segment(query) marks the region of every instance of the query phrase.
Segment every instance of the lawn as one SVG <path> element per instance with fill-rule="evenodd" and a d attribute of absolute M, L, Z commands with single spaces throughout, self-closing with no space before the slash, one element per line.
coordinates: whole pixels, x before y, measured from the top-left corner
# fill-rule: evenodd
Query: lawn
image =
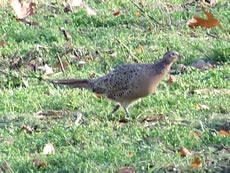
<path fill-rule="evenodd" d="M 0 141 L 0 172 L 119 172 L 124 173 L 125 169 L 132 172 L 230 172 L 230 32 L 230 2 L 226 0 L 219 1 L 212 6 L 207 4 L 194 1 L 170 0 L 163 1 L 157 0 L 145 0 L 132 2 L 128 0 L 104 1 L 96 0 L 92 1 L 86 0 L 86 4 L 97 12 L 97 16 L 89 16 L 83 8 L 74 8 L 74 12 L 65 13 L 62 0 L 36 1 L 35 14 L 27 18 L 39 25 L 32 25 L 17 21 L 13 10 L 9 3 L 3 0 L 0 5 Z M 180 53 L 184 58 L 176 62 L 173 66 L 170 74 L 163 80 L 154 94 L 145 98 L 130 108 L 131 120 L 125 122 L 125 111 L 121 109 L 113 115 L 109 115 L 116 104 L 103 97 L 99 97 L 89 91 L 82 89 L 72 89 L 65 87 L 57 87 L 43 79 L 80 78 L 86 78 L 99 77 L 121 64 L 132 63 L 150 63 L 158 61 L 166 51 L 167 47 Z M 221 27 L 205 28 L 191 28 L 186 24 L 195 14 L 205 18 L 201 9 L 201 5 L 205 6 L 207 11 L 212 13 L 221 23 Z M 200 58 L 211 63 L 210 68 L 201 70 L 190 66 Z M 54 146 L 55 152 L 44 154 L 44 147 L 49 142 Z M 182 146 L 189 150 L 185 157 L 180 156 Z M 71 35 L 71 39 L 67 40 L 60 27 Z M 172 84 L 168 84 L 168 80 L 171 75 L 177 79 Z M 53 73 L 47 76 L 48 69 L 44 66 L 52 67 Z M 60 67 L 58 56 L 64 64 L 64 70 Z M 196 157 L 198 162 L 193 162 Z M 144 10 L 143 12 L 137 6 Z"/>

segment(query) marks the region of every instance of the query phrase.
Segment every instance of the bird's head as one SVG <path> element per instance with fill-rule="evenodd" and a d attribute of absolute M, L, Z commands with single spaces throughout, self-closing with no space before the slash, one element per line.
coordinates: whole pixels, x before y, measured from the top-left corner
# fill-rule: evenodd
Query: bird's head
<path fill-rule="evenodd" d="M 178 58 L 182 58 L 182 57 L 178 52 L 174 51 L 170 51 L 168 50 L 164 55 L 163 60 L 167 62 L 167 63 L 171 63 L 170 64 L 175 62 Z"/>

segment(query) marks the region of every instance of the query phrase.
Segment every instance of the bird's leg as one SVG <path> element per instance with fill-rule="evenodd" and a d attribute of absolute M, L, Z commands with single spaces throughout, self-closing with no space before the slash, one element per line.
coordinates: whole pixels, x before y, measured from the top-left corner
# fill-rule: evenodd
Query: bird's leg
<path fill-rule="evenodd" d="M 130 118 L 130 114 L 129 113 L 128 108 L 124 107 L 123 107 L 128 118 Z"/>
<path fill-rule="evenodd" d="M 112 114 L 114 114 L 120 107 L 119 103 L 117 106 L 116 104 L 116 106 L 111 113 Z"/>

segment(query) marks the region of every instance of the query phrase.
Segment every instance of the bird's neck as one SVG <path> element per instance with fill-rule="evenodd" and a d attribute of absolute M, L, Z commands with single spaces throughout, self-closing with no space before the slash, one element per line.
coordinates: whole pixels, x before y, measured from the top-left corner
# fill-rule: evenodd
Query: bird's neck
<path fill-rule="evenodd" d="M 173 63 L 174 62 L 170 62 L 165 59 L 162 60 L 157 63 L 152 65 L 153 70 L 157 70 L 155 71 L 160 74 L 165 74 L 166 75 L 169 71 L 170 70 Z"/>

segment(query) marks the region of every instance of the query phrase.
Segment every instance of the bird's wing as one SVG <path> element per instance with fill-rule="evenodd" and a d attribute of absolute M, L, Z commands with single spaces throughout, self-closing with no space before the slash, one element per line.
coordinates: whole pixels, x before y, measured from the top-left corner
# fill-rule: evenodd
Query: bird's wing
<path fill-rule="evenodd" d="M 102 88 L 107 91 L 116 91 L 128 89 L 132 83 L 135 79 L 136 75 L 137 77 L 143 69 L 143 65 L 145 64 L 125 64 L 127 65 L 123 65 L 116 68 L 108 74 L 97 79 L 97 81 L 95 85 L 95 88 Z"/>

